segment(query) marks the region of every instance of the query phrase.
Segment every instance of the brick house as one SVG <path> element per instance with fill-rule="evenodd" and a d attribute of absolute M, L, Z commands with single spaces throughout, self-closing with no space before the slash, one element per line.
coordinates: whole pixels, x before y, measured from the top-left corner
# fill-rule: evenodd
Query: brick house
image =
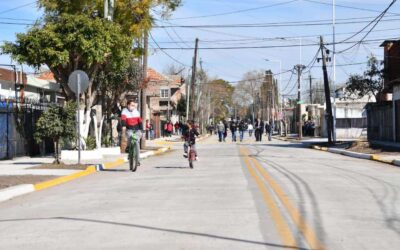
<path fill-rule="evenodd" d="M 177 105 L 182 96 L 185 92 L 184 85 L 181 84 L 181 77 L 178 75 L 171 75 L 167 76 L 160 73 L 149 67 L 147 71 L 148 80 L 148 84 L 146 89 L 147 101 L 147 117 L 149 117 L 154 127 L 156 139 L 162 135 L 162 129 L 164 124 L 169 120 L 173 123 L 179 121 L 179 116 L 177 112 Z"/>
<path fill-rule="evenodd" d="M 383 92 L 385 101 L 375 104 L 369 105 L 367 109 L 368 115 L 368 136 L 369 140 L 380 140 L 385 141 L 400 142 L 400 73 L 399 69 L 400 65 L 400 40 L 385 40 L 381 45 L 384 49 L 384 68 L 385 72 L 384 77 L 384 88 Z"/>

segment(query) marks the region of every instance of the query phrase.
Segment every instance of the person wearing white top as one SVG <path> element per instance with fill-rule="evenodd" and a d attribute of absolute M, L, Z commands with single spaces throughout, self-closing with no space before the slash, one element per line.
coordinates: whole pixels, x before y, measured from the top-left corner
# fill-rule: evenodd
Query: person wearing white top
<path fill-rule="evenodd" d="M 254 129 L 252 124 L 250 123 L 249 122 L 248 127 L 249 137 L 251 137 L 253 132 L 253 128 Z"/>

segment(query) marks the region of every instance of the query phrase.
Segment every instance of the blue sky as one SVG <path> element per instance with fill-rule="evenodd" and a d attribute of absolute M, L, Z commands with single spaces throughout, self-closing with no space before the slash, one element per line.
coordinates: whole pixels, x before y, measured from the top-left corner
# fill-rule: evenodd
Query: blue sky
<path fill-rule="evenodd" d="M 295 45 L 290 48 L 274 48 L 227 50 L 199 50 L 199 56 L 203 62 L 203 67 L 213 76 L 232 81 L 239 81 L 245 72 L 252 70 L 264 70 L 271 69 L 274 73 L 279 73 L 279 63 L 265 61 L 265 59 L 282 61 L 283 70 L 293 69 L 293 65 L 300 63 L 300 52 L 299 39 L 288 40 L 273 40 L 269 38 L 286 37 L 302 37 L 302 44 L 316 44 L 319 40 L 318 36 L 323 34 L 326 42 L 332 42 L 332 28 L 329 24 L 322 26 L 307 26 L 285 27 L 200 29 L 188 28 L 156 28 L 151 32 L 154 38 L 162 48 L 168 47 L 183 48 L 193 47 L 195 38 L 200 38 L 200 48 L 226 46 L 258 46 Z M 173 13 L 169 20 L 156 23 L 160 25 L 174 24 L 181 25 L 203 25 L 257 23 L 295 22 L 332 19 L 332 10 L 331 6 L 301 0 L 268 8 L 262 6 L 288 2 L 287 0 L 184 0 L 183 6 Z M 400 37 L 400 18 L 394 15 L 400 12 L 400 6 L 397 2 L 390 10 L 390 16 L 385 19 L 396 19 L 379 23 L 371 34 L 365 39 L 370 40 L 377 39 L 378 41 L 360 45 L 348 51 L 337 56 L 337 65 L 360 63 L 366 62 L 368 55 L 373 54 L 382 59 L 383 50 L 379 46 L 384 39 Z M 367 11 L 341 7 L 337 7 L 337 19 L 369 17 L 362 21 L 370 21 L 392 1 L 390 0 L 337 0 L 336 4 L 357 8 L 371 9 Z M 23 8 L 0 15 L 0 22 L 18 22 L 5 18 L 28 19 L 36 19 L 41 15 L 33 3 Z M 177 64 L 157 48 L 156 44 L 150 41 L 151 55 L 149 59 L 149 65 L 157 70 L 161 71 L 171 64 Z M 337 25 L 337 42 L 347 38 L 353 33 L 359 31 L 366 23 L 350 23 L 345 25 Z M 362 72 L 367 65 L 362 64 L 350 66 L 337 66 L 337 80 L 339 84 L 345 82 L 349 74 Z M 15 33 L 26 30 L 25 26 L 5 24 L 0 24 L 0 40 L 15 40 Z M 191 65 L 193 50 L 164 50 L 171 56 L 186 65 Z M 302 64 L 309 65 L 319 48 L 315 46 L 302 46 Z M 9 1 L 1 0 L 0 5 L 0 12 L 20 5 L 32 3 L 32 0 L 19 0 Z M 203 18 L 178 19 L 184 17 L 203 16 L 240 10 L 254 8 L 252 11 L 219 16 Z M 286 94 L 292 94 L 291 90 L 294 85 L 294 81 L 288 83 L 291 73 L 282 75 L 282 88 L 286 87 Z M 313 67 L 310 72 L 314 78 L 320 79 L 322 75 L 321 67 Z M 0 63 L 10 63 L 10 57 L 3 55 L 0 59 Z M 351 43 L 337 46 L 338 51 L 350 47 Z M 266 38 L 266 41 L 256 40 L 236 41 L 240 39 L 254 39 Z M 332 0 L 314 0 L 318 2 L 329 4 Z M 359 40 L 364 33 L 350 40 Z M 318 62 L 313 66 L 321 66 Z M 328 74 L 332 74 L 331 67 Z"/>

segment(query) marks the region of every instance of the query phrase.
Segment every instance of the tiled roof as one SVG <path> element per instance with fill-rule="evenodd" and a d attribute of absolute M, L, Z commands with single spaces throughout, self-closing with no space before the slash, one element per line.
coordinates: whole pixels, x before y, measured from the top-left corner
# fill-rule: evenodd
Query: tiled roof
<path fill-rule="evenodd" d="M 171 80 L 167 78 L 167 77 L 151 68 L 148 68 L 147 71 L 147 76 L 150 82 L 151 81 L 161 81 L 165 80 L 166 81 Z"/>
<path fill-rule="evenodd" d="M 36 78 L 38 78 L 43 80 L 54 81 L 55 81 L 54 74 L 50 71 L 46 71 L 42 73 Z"/>

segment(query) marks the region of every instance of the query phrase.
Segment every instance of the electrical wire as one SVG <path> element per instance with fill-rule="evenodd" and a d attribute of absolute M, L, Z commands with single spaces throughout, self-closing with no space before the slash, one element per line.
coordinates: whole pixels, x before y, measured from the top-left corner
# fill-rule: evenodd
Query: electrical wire
<path fill-rule="evenodd" d="M 195 19 L 212 17 L 229 15 L 234 14 L 246 12 L 263 9 L 279 6 L 286 5 L 295 2 L 300 1 L 298 0 L 292 0 L 290 1 L 279 3 L 261 6 L 253 8 L 243 9 L 234 11 L 218 13 L 214 14 L 198 16 L 184 17 L 169 19 L 172 20 L 180 20 Z"/>
<path fill-rule="evenodd" d="M 158 44 L 152 35 L 150 31 L 149 34 L 151 39 L 161 51 L 171 59 L 181 65 L 186 67 L 190 67 L 190 66 L 183 63 L 173 57 L 162 49 Z"/>
<path fill-rule="evenodd" d="M 0 10 L 0 15 L 14 11 L 18 9 L 20 9 L 36 3 L 38 1 L 32 1 L 34 2 L 25 3 L 27 4 L 20 5 L 16 7 L 13 7 L 13 8 L 1 11 Z"/>
<path fill-rule="evenodd" d="M 360 31 L 366 30 L 365 29 L 365 28 L 372 24 L 374 21 L 375 23 L 371 28 L 361 39 L 361 40 L 349 47 L 338 52 L 335 53 L 338 54 L 339 54 L 349 50 L 362 43 L 364 40 L 373 30 L 380 22 L 384 16 L 388 11 L 397 1 L 398 0 L 393 0 L 383 12 L 375 19 L 369 24 Z M 354 37 L 353 35 L 351 38 Z"/>

